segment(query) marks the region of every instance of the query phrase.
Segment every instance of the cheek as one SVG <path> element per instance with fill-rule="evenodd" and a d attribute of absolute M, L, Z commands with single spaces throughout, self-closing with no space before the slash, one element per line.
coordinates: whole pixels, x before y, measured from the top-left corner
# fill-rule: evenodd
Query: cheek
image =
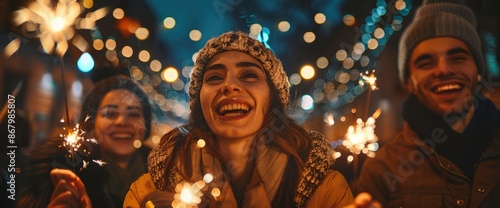
<path fill-rule="evenodd" d="M 105 134 L 111 130 L 112 126 L 112 122 L 108 121 L 106 121 L 103 119 L 99 119 L 97 120 L 96 121 L 94 127 L 95 132 L 98 137 L 102 137 Z"/>
<path fill-rule="evenodd" d="M 143 120 L 145 119 L 141 119 L 141 121 L 134 123 L 134 128 L 138 135 L 138 139 L 142 140 L 146 138 L 144 138 L 146 131 L 146 126 L 144 121 Z"/>
<path fill-rule="evenodd" d="M 203 88 L 200 91 L 199 96 L 200 94 L 199 98 L 201 106 L 202 111 L 204 115 L 209 111 L 211 110 L 211 105 L 213 98 L 213 93 L 211 93 L 209 89 Z"/>

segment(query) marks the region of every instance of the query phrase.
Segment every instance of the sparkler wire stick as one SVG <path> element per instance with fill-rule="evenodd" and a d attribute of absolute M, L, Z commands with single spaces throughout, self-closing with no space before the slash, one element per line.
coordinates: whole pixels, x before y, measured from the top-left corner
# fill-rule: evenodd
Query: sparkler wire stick
<path fill-rule="evenodd" d="M 70 128 L 69 117 L 69 111 L 68 100 L 67 96 L 65 76 L 64 69 L 65 68 L 64 61 L 61 55 L 59 58 L 60 59 L 61 67 L 61 77 L 62 83 L 63 99 L 64 99 L 66 122 L 68 130 L 68 132 Z"/>

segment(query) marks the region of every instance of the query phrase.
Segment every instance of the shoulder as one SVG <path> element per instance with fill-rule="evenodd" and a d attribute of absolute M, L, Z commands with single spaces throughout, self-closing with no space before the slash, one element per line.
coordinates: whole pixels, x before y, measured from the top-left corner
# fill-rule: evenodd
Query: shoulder
<path fill-rule="evenodd" d="M 143 204 L 149 193 L 156 191 L 156 188 L 153 182 L 149 173 L 145 173 L 147 174 L 144 174 L 140 177 L 131 185 L 129 190 L 124 200 L 124 202 L 123 206 L 126 207 L 141 207 L 138 205 Z"/>
<path fill-rule="evenodd" d="M 311 171 L 307 169 L 316 170 L 313 172 L 322 172 L 318 175 L 322 175 L 327 172 L 325 170 L 331 169 L 335 162 L 334 157 L 335 152 L 329 141 L 325 139 L 325 137 L 320 133 L 314 131 L 310 131 L 309 134 L 311 142 L 310 141 L 309 153 L 305 165 L 305 171 L 307 172 Z"/>
<path fill-rule="evenodd" d="M 324 157 L 333 156 L 334 151 L 333 148 L 330 143 L 324 136 L 324 135 L 318 132 L 314 131 L 310 131 L 309 134 L 311 142 L 311 150 L 309 155 L 309 159 L 312 157 Z"/>
<path fill-rule="evenodd" d="M 344 177 L 340 172 L 336 171 L 331 171 L 325 178 L 315 191 L 311 197 L 306 207 L 343 207 L 348 205 L 353 202 L 354 198 L 347 182 Z"/>
<path fill-rule="evenodd" d="M 148 171 L 151 175 L 153 182 L 158 185 L 161 190 L 163 185 L 165 181 L 165 172 L 167 168 L 167 161 L 172 157 L 172 153 L 174 149 L 179 147 L 183 144 L 186 139 L 187 134 L 191 131 L 191 127 L 187 125 L 183 125 L 175 128 L 163 136 L 159 144 L 153 148 L 151 152 L 148 157 Z"/>

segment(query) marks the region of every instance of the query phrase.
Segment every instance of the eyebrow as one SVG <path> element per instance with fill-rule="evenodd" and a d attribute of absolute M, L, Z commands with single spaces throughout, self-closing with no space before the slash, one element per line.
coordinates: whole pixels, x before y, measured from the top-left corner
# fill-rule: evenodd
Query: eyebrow
<path fill-rule="evenodd" d="M 104 107 L 100 108 L 100 110 L 108 108 L 117 109 L 118 109 L 118 106 L 116 105 L 105 105 L 107 106 L 102 106 Z M 139 106 L 127 106 L 127 110 L 141 110 Z"/>
<path fill-rule="evenodd" d="M 470 52 L 467 50 L 461 47 L 455 47 L 457 48 L 453 48 L 448 51 L 447 50 L 447 55 L 461 54 L 465 54 L 470 55 Z M 417 62 L 424 60 L 433 58 L 432 57 L 432 55 L 428 54 L 422 54 L 415 59 L 414 64 L 419 63 Z"/>
<path fill-rule="evenodd" d="M 424 60 L 428 59 L 432 59 L 432 55 L 428 54 L 423 54 L 419 56 L 418 56 L 413 63 L 416 64 L 421 61 Z"/>
<path fill-rule="evenodd" d="M 238 62 L 236 65 L 236 67 L 255 67 L 261 69 L 262 69 L 262 66 L 256 63 L 252 62 Z M 206 68 L 205 71 L 220 69 L 226 68 L 224 64 L 215 64 Z"/>
<path fill-rule="evenodd" d="M 455 48 L 454 48 L 448 51 L 447 54 L 450 55 L 463 53 L 464 54 L 470 55 L 470 52 L 467 50 L 461 47 L 457 47 Z"/>

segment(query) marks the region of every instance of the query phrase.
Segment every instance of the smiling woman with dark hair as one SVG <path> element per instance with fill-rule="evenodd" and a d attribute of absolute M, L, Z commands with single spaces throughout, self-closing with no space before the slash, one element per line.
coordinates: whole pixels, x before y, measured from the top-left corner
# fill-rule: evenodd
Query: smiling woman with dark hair
<path fill-rule="evenodd" d="M 63 144 L 62 138 L 51 138 L 42 146 L 34 151 L 31 158 L 32 172 L 30 177 L 33 181 L 32 188 L 22 196 L 19 207 L 55 207 L 61 205 L 77 207 L 122 207 L 123 200 L 129 188 L 130 184 L 147 171 L 146 159 L 150 149 L 144 146 L 136 147 L 149 136 L 151 125 L 151 108 L 147 96 L 138 85 L 128 78 L 112 77 L 99 82 L 84 101 L 79 121 L 80 127 L 86 138 L 95 138 L 98 143 L 98 147 L 85 142 L 81 147 L 90 153 L 89 158 L 84 151 L 78 151 L 73 160 L 67 158 L 67 149 L 59 147 Z M 107 163 L 102 167 L 90 160 L 101 159 Z M 89 163 L 86 168 L 82 168 L 84 159 Z M 76 174 L 71 171 L 76 169 Z"/>

